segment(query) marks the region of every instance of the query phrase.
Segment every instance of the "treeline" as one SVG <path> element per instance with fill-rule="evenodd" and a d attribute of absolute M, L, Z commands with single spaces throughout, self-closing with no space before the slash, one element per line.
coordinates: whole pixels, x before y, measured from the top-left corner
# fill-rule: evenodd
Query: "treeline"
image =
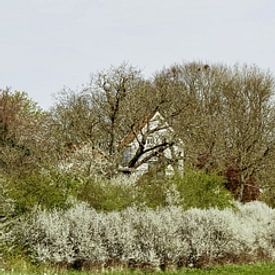
<path fill-rule="evenodd" d="M 140 71 L 133 67 L 125 64 L 94 74 L 88 84 L 83 86 L 79 92 L 66 89 L 57 95 L 57 103 L 48 111 L 43 111 L 24 93 L 7 89 L 1 90 L 0 99 L 0 174 L 19 178 L 39 170 L 55 167 L 74 149 L 87 144 L 104 152 L 112 165 L 107 165 L 102 172 L 106 176 L 111 177 L 116 173 L 120 158 L 121 151 L 120 142 L 133 126 L 145 116 L 159 110 L 176 131 L 177 136 L 184 141 L 186 165 L 209 172 L 215 172 L 225 177 L 225 186 L 241 201 L 248 201 L 259 197 L 260 193 L 266 194 L 271 202 L 272 201 L 275 172 L 273 167 L 275 158 L 274 144 L 275 140 L 274 131 L 275 118 L 274 105 L 274 78 L 270 73 L 261 70 L 255 66 L 239 66 L 229 67 L 222 65 L 208 65 L 200 63 L 190 63 L 179 65 L 175 65 L 158 72 L 149 79 L 145 79 Z"/>

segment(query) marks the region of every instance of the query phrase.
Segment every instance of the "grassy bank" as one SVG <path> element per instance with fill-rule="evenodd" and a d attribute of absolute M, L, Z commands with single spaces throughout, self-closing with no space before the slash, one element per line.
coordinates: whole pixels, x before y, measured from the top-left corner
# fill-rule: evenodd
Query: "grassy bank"
<path fill-rule="evenodd" d="M 230 274 L 242 275 L 251 274 L 255 274 L 268 275 L 275 274 L 275 263 L 256 263 L 258 264 L 240 265 L 228 265 L 210 268 L 204 269 L 183 269 L 175 271 L 161 272 L 153 272 L 150 274 L 183 274 L 198 275 L 202 275 L 209 274 L 207 275 Z M 29 268 L 27 266 L 23 266 L 21 270 L 17 267 L 14 271 L 0 271 L 0 274 L 3 275 L 36 274 L 54 275 L 55 274 L 74 275 L 97 274 L 115 274 L 113 275 L 131 274 L 135 275 L 142 274 L 147 274 L 151 272 L 126 270 L 122 271 L 109 271 L 97 273 L 98 272 L 83 272 L 63 270 L 58 270 L 54 268 L 48 268 L 50 267 L 45 268 L 41 267 L 33 268 L 35 267 Z"/>

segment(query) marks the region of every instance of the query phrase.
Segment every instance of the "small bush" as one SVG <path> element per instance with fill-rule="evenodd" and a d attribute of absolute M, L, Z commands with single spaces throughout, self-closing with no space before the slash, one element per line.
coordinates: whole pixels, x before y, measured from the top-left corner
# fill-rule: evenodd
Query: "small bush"
<path fill-rule="evenodd" d="M 137 183 L 136 190 L 136 199 L 139 204 L 145 204 L 146 206 L 151 208 L 164 207 L 168 205 L 167 200 L 167 196 L 169 193 L 169 188 L 174 184 L 170 182 L 169 182 L 168 178 L 164 177 L 160 178 L 161 177 L 149 174 L 148 175 L 144 175 Z"/>
<path fill-rule="evenodd" d="M 136 199 L 136 187 L 132 183 L 130 179 L 124 179 L 122 176 L 118 179 L 115 178 L 111 180 L 100 178 L 90 178 L 84 178 L 82 183 L 78 188 L 76 192 L 76 196 L 78 200 L 88 203 L 91 207 L 97 210 L 110 211 L 121 210 L 126 208 L 130 206 L 135 203 Z"/>
<path fill-rule="evenodd" d="M 108 211 L 118 211 L 134 205 L 145 205 L 150 208 L 164 207 L 170 205 L 178 205 L 173 196 L 175 192 L 179 194 L 173 183 L 171 183 L 167 180 L 148 179 L 143 181 L 133 182 L 131 178 L 125 177 L 120 177 L 109 180 L 105 179 L 93 179 L 89 178 L 84 180 L 82 184 L 77 189 L 76 196 L 78 200 L 88 203 L 93 208 L 97 210 Z"/>
<path fill-rule="evenodd" d="M 184 176 L 175 175 L 170 181 L 168 185 L 175 184 L 182 199 L 182 206 L 186 209 L 194 207 L 199 208 L 205 208 L 216 207 L 220 209 L 233 206 L 233 199 L 231 193 L 225 189 L 224 184 L 224 178 L 214 174 L 208 174 L 202 171 L 197 171 L 186 169 Z"/>

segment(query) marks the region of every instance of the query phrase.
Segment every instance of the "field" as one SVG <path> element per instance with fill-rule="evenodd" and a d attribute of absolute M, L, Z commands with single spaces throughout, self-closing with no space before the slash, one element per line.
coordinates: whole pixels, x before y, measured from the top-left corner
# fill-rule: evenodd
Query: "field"
<path fill-rule="evenodd" d="M 178 271 L 164 272 L 152 272 L 151 274 L 179 274 L 202 275 L 234 274 L 239 275 L 253 274 L 270 275 L 275 274 L 275 263 L 257 263 L 259 264 L 241 265 L 229 265 L 218 267 L 206 269 L 182 269 Z M 111 271 L 98 273 L 94 272 L 89 272 L 67 271 L 57 271 L 53 269 L 39 269 L 33 270 L 27 271 L 29 270 L 19 271 L 18 270 L 12 271 L 1 271 L 0 274 L 4 275 L 37 274 L 52 275 L 56 274 L 73 275 L 98 274 L 115 274 L 113 275 L 131 274 L 135 275 L 142 274 L 148 274 L 151 272 L 135 271 L 128 270 L 122 271 Z"/>

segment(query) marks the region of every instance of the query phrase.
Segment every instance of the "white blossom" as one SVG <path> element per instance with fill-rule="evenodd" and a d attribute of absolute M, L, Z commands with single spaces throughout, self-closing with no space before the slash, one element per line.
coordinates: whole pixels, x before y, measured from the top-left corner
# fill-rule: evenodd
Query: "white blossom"
<path fill-rule="evenodd" d="M 269 257 L 275 258 L 275 211 L 259 201 L 244 205 L 238 204 L 237 208 L 220 210 L 215 208 L 207 209 L 190 209 L 186 211 L 179 207 L 173 206 L 157 209 L 131 207 L 122 211 L 105 213 L 95 211 L 83 203 L 78 203 L 69 210 L 48 212 L 39 210 L 19 225 L 21 232 L 18 237 L 23 245 L 27 247 L 29 252 L 36 261 L 64 262 L 71 263 L 77 260 L 81 260 L 104 265 L 111 262 L 118 262 L 123 264 L 132 263 L 139 265 L 148 264 L 156 267 L 163 264 L 177 265 L 182 262 L 186 265 L 193 266 L 202 259 L 210 262 L 229 257 L 247 256 L 254 260 L 260 252 Z"/>

